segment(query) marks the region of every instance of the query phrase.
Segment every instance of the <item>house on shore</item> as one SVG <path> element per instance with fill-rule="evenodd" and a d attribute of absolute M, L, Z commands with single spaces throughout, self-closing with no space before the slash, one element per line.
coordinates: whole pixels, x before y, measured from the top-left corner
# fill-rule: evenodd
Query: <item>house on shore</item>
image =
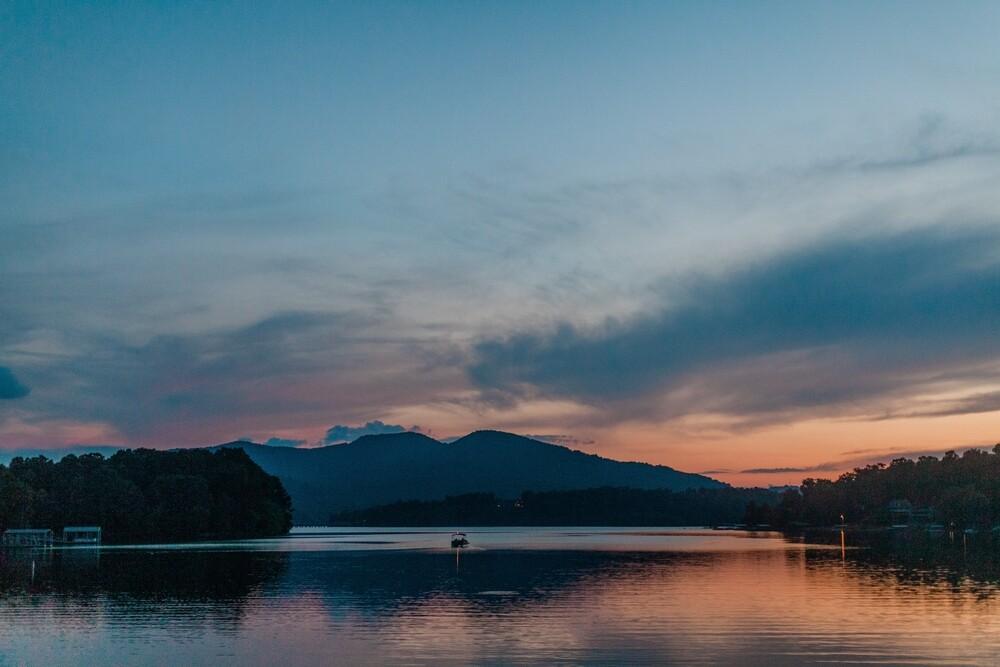
<path fill-rule="evenodd" d="M 896 499 L 889 502 L 887 509 L 890 520 L 890 524 L 894 527 L 906 527 L 912 525 L 925 525 L 933 523 L 935 515 L 934 509 L 930 507 L 914 507 L 910 501 L 903 499 Z"/>
<path fill-rule="evenodd" d="M 52 530 L 48 529 L 7 529 L 0 538 L 0 545 L 7 547 L 52 547 L 54 540 L 54 535 Z"/>

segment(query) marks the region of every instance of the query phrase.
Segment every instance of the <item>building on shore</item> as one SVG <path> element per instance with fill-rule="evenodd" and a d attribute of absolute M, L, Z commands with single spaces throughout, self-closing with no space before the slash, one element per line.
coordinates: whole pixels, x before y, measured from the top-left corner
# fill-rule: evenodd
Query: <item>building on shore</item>
<path fill-rule="evenodd" d="M 93 526 L 69 526 L 63 528 L 62 535 L 62 542 L 66 544 L 101 544 L 101 527 Z"/>
<path fill-rule="evenodd" d="M 54 535 L 52 530 L 48 529 L 7 529 L 0 538 L 0 545 L 7 547 L 52 547 L 54 540 Z"/>
<path fill-rule="evenodd" d="M 911 504 L 909 500 L 903 499 L 896 499 L 889 502 L 887 509 L 890 520 L 890 524 L 896 527 L 906 527 L 912 525 L 925 525 L 933 523 L 936 514 L 934 508 L 930 507 L 916 507 Z"/>

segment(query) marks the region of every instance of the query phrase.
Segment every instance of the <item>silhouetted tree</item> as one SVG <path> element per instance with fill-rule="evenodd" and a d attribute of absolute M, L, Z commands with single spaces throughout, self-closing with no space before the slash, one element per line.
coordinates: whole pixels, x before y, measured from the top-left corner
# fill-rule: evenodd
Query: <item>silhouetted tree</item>
<path fill-rule="evenodd" d="M 697 526 L 739 523 L 747 517 L 749 502 L 754 504 L 754 524 L 768 523 L 773 505 L 778 501 L 778 494 L 764 489 L 693 489 L 680 492 L 611 487 L 592 489 L 539 492 L 526 491 L 516 500 L 498 498 L 493 494 L 468 494 L 448 497 L 440 501 L 407 501 L 330 516 L 334 525 L 445 525 L 452 526 L 485 525 L 576 525 Z"/>
<path fill-rule="evenodd" d="M 972 448 L 959 457 L 954 451 L 947 452 L 941 459 L 923 455 L 916 460 L 897 458 L 887 465 L 880 463 L 857 468 L 833 480 L 804 479 L 799 493 L 784 494 L 774 511 L 774 523 L 783 527 L 795 524 L 830 525 L 838 522 L 842 513 L 849 522 L 878 525 L 889 523 L 888 505 L 894 500 L 907 500 L 915 507 L 931 508 L 939 520 L 962 527 L 985 526 L 1000 522 L 1000 443 L 989 452 Z"/>

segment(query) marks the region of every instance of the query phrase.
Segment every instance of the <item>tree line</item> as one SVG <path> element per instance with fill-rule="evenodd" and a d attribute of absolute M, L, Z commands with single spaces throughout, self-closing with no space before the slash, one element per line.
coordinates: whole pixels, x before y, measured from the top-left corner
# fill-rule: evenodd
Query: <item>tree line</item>
<path fill-rule="evenodd" d="M 764 489 L 730 488 L 675 491 L 607 487 L 571 491 L 525 492 L 515 500 L 503 499 L 487 492 L 448 497 L 438 501 L 407 501 L 330 515 L 331 525 L 371 525 L 400 526 L 429 525 L 592 525 L 674 525 L 678 526 L 731 524 L 762 525 L 785 529 L 807 526 L 832 526 L 844 522 L 855 525 L 886 526 L 894 522 L 889 503 L 905 500 L 913 509 L 923 509 L 933 522 L 964 528 L 1000 526 L 1000 443 L 991 450 L 970 449 L 961 455 L 949 451 L 941 458 L 926 455 L 915 459 L 902 458 L 857 468 L 833 480 L 808 478 L 798 487 L 779 493 Z"/>
<path fill-rule="evenodd" d="M 720 488 L 679 491 L 605 487 L 579 490 L 538 492 L 526 491 L 514 500 L 502 499 L 491 493 L 476 493 L 453 496 L 437 501 L 403 501 L 361 510 L 338 513 L 330 516 L 331 525 L 363 526 L 466 526 L 529 525 L 626 526 L 698 526 L 730 524 L 742 521 L 749 503 L 768 507 L 778 502 L 778 494 L 765 489 Z"/>
<path fill-rule="evenodd" d="M 13 459 L 7 467 L 0 465 L 0 531 L 10 528 L 50 528 L 57 532 L 67 525 L 93 525 L 102 527 L 103 539 L 111 543 L 162 541 L 182 541 L 209 538 L 252 538 L 286 534 L 291 526 L 292 508 L 290 498 L 279 479 L 266 473 L 240 449 L 158 451 L 141 449 L 120 451 L 107 458 L 100 454 L 69 455 L 56 462 L 43 456 Z"/>
<path fill-rule="evenodd" d="M 1000 443 L 988 451 L 970 448 L 960 456 L 951 450 L 942 457 L 922 456 L 917 459 L 898 458 L 888 464 L 880 463 L 854 469 L 835 480 L 805 479 L 798 491 L 786 491 L 775 506 L 748 507 L 747 519 L 784 527 L 799 525 L 830 526 L 844 521 L 853 524 L 880 526 L 892 523 L 889 507 L 892 501 L 907 501 L 915 508 L 929 509 L 935 522 L 958 527 L 987 527 L 1000 524 Z"/>

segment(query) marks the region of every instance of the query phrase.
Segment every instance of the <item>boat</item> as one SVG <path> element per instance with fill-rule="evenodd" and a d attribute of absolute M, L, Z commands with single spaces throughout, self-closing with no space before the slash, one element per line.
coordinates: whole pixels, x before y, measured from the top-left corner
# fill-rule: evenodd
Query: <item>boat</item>
<path fill-rule="evenodd" d="M 456 532 L 451 534 L 451 544 L 452 548 L 465 548 L 469 543 L 465 533 L 460 532 Z"/>

